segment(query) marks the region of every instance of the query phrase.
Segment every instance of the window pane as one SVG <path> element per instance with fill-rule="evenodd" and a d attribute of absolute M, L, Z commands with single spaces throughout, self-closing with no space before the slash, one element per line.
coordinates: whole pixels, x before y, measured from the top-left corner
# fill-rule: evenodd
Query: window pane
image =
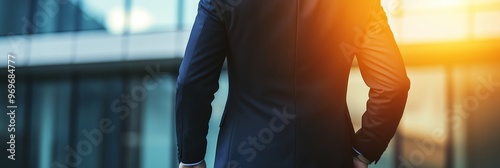
<path fill-rule="evenodd" d="M 165 76 L 159 81 L 151 80 L 151 89 L 148 89 L 147 98 L 144 103 L 144 111 L 142 124 L 141 155 L 140 154 L 141 167 L 145 168 L 166 167 L 175 167 L 177 162 L 177 150 L 176 145 L 174 108 L 175 81 L 173 76 Z"/>
<path fill-rule="evenodd" d="M 469 33 L 468 14 L 460 12 L 448 12 L 446 13 L 421 13 L 409 14 L 405 15 L 402 19 L 402 26 L 403 30 L 402 39 L 405 42 L 439 41 L 460 40 L 468 38 Z"/>
<path fill-rule="evenodd" d="M 488 12 L 479 12 L 475 14 L 474 19 L 474 31 L 475 37 L 480 38 L 487 38 L 500 37 L 500 23 L 494 20 L 499 20 L 500 18 L 500 11 L 490 11 Z"/>
<path fill-rule="evenodd" d="M 446 101 L 446 78 L 445 69 L 440 67 L 422 67 L 418 68 L 415 67 L 407 69 L 408 75 L 412 82 L 412 84 L 405 110 L 399 129 L 402 136 L 401 143 L 402 147 L 401 151 L 401 155 L 396 158 L 402 166 L 419 168 L 420 167 L 444 167 L 445 161 L 445 150 L 444 148 L 447 137 L 446 136 L 447 131 L 446 127 L 448 123 Z"/>
<path fill-rule="evenodd" d="M 403 9 L 406 10 L 413 10 L 432 9 L 442 9 L 446 8 L 463 7 L 467 4 L 467 0 L 418 0 L 404 0 L 402 4 Z"/>
<path fill-rule="evenodd" d="M 197 14 L 198 4 L 199 0 L 184 0 L 184 9 L 183 14 L 184 12 L 183 24 L 183 29 L 187 29 L 187 30 L 191 29 L 194 22 L 195 18 Z"/>
<path fill-rule="evenodd" d="M 177 26 L 178 14 L 178 0 L 136 0 L 132 2 L 132 6 L 130 16 L 130 32 L 133 33 L 153 32 L 164 31 L 171 31 L 175 30 Z"/>
<path fill-rule="evenodd" d="M 8 1 L 2 0 L 4 1 L 0 1 L 0 23 L 3 23 L 0 27 L 0 36 L 4 36 L 10 34 L 15 34 L 19 35 L 28 33 L 28 31 L 33 31 L 30 27 L 22 26 L 28 24 L 29 18 L 29 11 L 29 7 L 33 1 L 25 0 Z"/>
<path fill-rule="evenodd" d="M 100 0 L 81 0 L 81 10 L 82 14 L 80 30 L 89 30 L 104 29 L 111 33 L 115 34 L 119 34 L 123 33 L 125 26 L 125 0 L 108 0 L 104 1 Z"/>

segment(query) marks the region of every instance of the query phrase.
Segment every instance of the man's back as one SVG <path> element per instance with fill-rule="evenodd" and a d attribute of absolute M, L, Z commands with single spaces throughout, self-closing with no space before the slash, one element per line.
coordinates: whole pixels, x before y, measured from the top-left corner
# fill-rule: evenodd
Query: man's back
<path fill-rule="evenodd" d="M 335 0 L 201 0 L 199 11 L 180 71 L 178 82 L 177 105 L 177 117 L 179 156 L 182 163 L 195 163 L 203 159 L 205 153 L 207 124 L 211 110 L 210 103 L 217 88 L 217 81 L 224 58 L 227 58 L 229 77 L 229 94 L 221 125 L 218 142 L 215 167 L 244 167 L 254 168 L 267 167 L 300 168 L 325 166 L 330 167 L 352 167 L 353 147 L 370 160 L 378 160 L 394 133 L 404 108 L 409 84 L 400 55 L 389 28 L 379 0 L 354 0 L 349 1 Z M 349 72 L 354 55 L 358 57 L 359 65 L 366 83 L 371 87 L 370 98 L 363 120 L 363 128 L 355 134 L 353 129 L 346 103 L 346 94 Z"/>

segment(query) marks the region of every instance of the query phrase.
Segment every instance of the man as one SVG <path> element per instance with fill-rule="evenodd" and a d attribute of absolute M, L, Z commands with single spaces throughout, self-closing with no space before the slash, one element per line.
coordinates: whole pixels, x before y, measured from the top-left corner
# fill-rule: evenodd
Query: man
<path fill-rule="evenodd" d="M 178 151 L 181 168 L 206 167 L 204 160 L 209 119 L 211 115 L 211 103 L 218 88 L 218 81 L 223 63 L 226 58 L 229 78 L 229 94 L 221 122 L 214 168 L 302 168 L 333 167 L 337 168 L 364 167 L 373 162 L 377 162 L 393 136 L 399 123 L 405 106 L 409 84 L 402 58 L 387 22 L 387 18 L 378 0 L 200 0 L 198 13 L 181 66 L 177 86 L 176 116 Z M 349 74 L 354 56 L 357 57 L 359 67 L 366 84 L 370 87 L 369 98 L 362 120 L 362 128 L 355 133 L 346 103 L 346 93 Z"/>

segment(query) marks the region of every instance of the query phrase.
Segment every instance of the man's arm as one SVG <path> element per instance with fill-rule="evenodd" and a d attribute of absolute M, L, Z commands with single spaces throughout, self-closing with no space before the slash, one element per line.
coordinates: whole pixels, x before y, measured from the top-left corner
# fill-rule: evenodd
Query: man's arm
<path fill-rule="evenodd" d="M 366 111 L 363 115 L 362 120 L 362 128 L 356 132 L 353 148 L 361 153 L 362 156 L 370 161 L 378 161 L 391 139 L 394 135 L 403 113 L 407 98 L 410 82 L 407 76 L 401 54 L 388 24 L 386 15 L 378 1 L 376 1 L 371 18 L 365 27 L 365 33 L 364 42 L 361 48 L 361 53 L 357 54 L 360 71 L 365 82 L 370 88 Z"/>
<path fill-rule="evenodd" d="M 178 153 L 179 161 L 184 164 L 200 163 L 204 159 L 206 150 L 206 136 L 208 132 L 208 124 L 211 114 L 212 109 L 211 104 L 214 98 L 214 94 L 218 89 L 218 81 L 223 63 L 228 49 L 227 39 L 225 27 L 215 9 L 214 5 L 207 0 L 201 0 L 199 4 L 198 12 L 181 65 L 177 82 L 176 105 L 176 128 Z"/>

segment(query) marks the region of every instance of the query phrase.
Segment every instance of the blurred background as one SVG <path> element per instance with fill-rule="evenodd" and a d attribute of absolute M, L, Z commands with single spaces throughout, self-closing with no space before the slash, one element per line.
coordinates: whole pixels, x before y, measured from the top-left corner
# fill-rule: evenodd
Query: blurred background
<path fill-rule="evenodd" d="M 15 53 L 16 77 L 16 161 L 7 160 L 8 115 L 0 114 L 0 146 L 2 151 L 0 167 L 64 168 L 68 167 L 91 168 L 177 168 L 177 160 L 174 125 L 174 105 L 175 84 L 179 66 L 197 10 L 197 0 L 0 0 L 0 54 Z M 379 168 L 494 168 L 500 165 L 500 106 L 500 0 L 382 0 L 382 4 L 389 17 L 389 21 L 404 57 L 412 84 L 405 113 L 398 132 L 378 164 L 370 167 Z M 359 129 L 361 116 L 365 109 L 368 90 L 355 63 L 352 69 L 348 93 L 348 103 L 355 127 Z M 225 69 L 220 78 L 220 88 L 213 103 L 213 111 L 208 138 L 209 143 L 206 159 L 209 165 L 213 164 L 218 126 L 227 95 L 227 75 Z M 1 61 L 0 97 L 0 108 L 7 106 L 7 58 Z"/>

